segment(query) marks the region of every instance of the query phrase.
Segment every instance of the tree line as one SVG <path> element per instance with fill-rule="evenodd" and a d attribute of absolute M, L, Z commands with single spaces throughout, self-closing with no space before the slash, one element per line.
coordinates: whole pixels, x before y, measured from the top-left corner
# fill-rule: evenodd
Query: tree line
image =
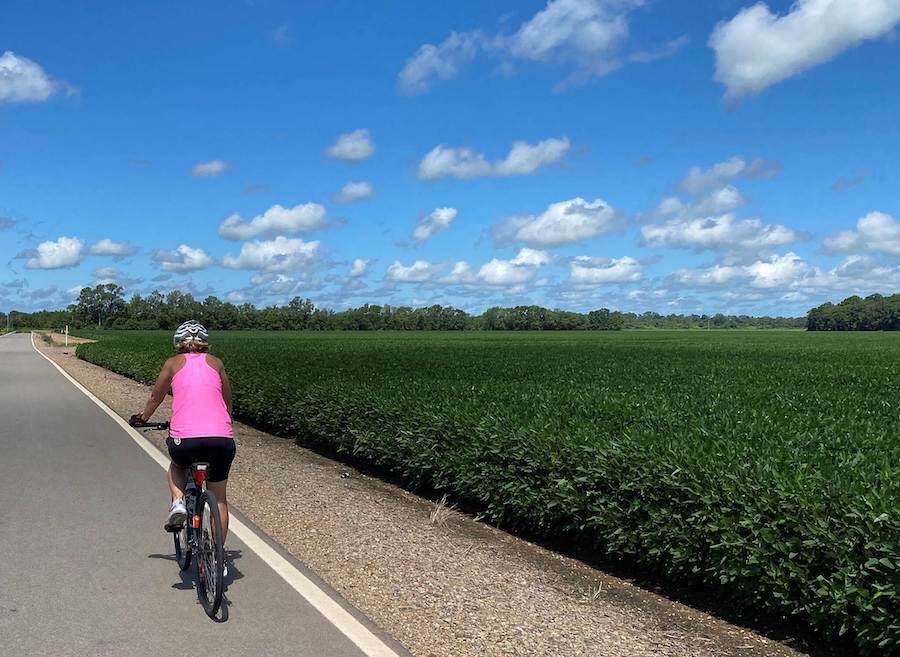
<path fill-rule="evenodd" d="M 616 311 L 603 308 L 584 313 L 527 305 L 505 308 L 493 306 L 478 316 L 450 306 L 434 305 L 416 308 L 401 306 L 367 304 L 342 311 L 319 308 L 310 300 L 296 297 L 286 304 L 258 308 L 251 303 L 232 304 L 211 295 L 200 301 L 187 293 L 172 291 L 166 294 L 156 291 L 144 296 L 137 294 L 126 300 L 122 287 L 112 284 L 82 288 L 76 302 L 64 310 L 46 310 L 28 313 L 11 311 L 9 318 L 0 312 L 0 326 L 6 326 L 8 320 L 12 328 L 35 328 L 58 329 L 66 325 L 75 328 L 173 330 L 185 319 L 196 319 L 212 330 L 582 330 L 613 330 L 647 328 L 803 328 L 804 318 L 738 316 L 734 315 L 663 315 L 651 312 L 637 314 Z"/>
<path fill-rule="evenodd" d="M 878 294 L 873 294 L 864 298 L 856 295 L 846 298 L 837 304 L 825 303 L 808 311 L 806 326 L 809 331 L 887 331 L 900 330 L 900 294 L 885 296 Z"/>

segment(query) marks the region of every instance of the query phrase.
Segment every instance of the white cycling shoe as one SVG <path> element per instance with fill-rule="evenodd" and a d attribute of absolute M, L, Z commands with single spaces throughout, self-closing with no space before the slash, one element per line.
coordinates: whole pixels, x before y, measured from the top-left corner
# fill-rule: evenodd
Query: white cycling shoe
<path fill-rule="evenodd" d="M 186 508 L 182 498 L 173 501 L 164 527 L 167 532 L 176 532 L 181 530 L 186 519 Z"/>

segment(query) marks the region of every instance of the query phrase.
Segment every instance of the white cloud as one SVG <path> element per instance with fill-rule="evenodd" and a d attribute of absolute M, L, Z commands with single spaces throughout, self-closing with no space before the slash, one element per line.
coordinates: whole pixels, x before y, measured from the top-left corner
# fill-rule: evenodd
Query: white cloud
<path fill-rule="evenodd" d="M 114 267 L 102 267 L 95 270 L 93 274 L 97 280 L 97 283 L 115 282 L 117 279 L 121 278 L 122 274 L 119 270 Z"/>
<path fill-rule="evenodd" d="M 424 282 L 430 280 L 436 272 L 440 270 L 440 265 L 432 264 L 424 260 L 418 260 L 409 266 L 404 266 L 399 261 L 395 261 L 388 269 L 385 276 L 386 280 L 394 282 Z"/>
<path fill-rule="evenodd" d="M 136 252 L 136 248 L 127 242 L 116 242 L 107 238 L 101 240 L 89 248 L 87 254 L 97 256 L 112 256 L 115 260 L 119 260 L 130 255 L 132 255 Z"/>
<path fill-rule="evenodd" d="M 82 259 L 84 244 L 83 240 L 73 237 L 61 237 L 54 241 L 46 241 L 39 244 L 34 255 L 28 259 L 25 266 L 29 269 L 55 269 L 73 267 L 79 265 Z"/>
<path fill-rule="evenodd" d="M 233 214 L 225 219 L 218 228 L 218 232 L 221 237 L 231 240 L 244 240 L 267 234 L 289 234 L 321 228 L 325 225 L 326 210 L 322 205 L 315 203 L 297 204 L 291 208 L 286 208 L 278 204 L 271 207 L 262 214 L 256 216 L 249 221 L 244 220 L 239 214 Z"/>
<path fill-rule="evenodd" d="M 774 255 L 766 259 L 759 260 L 747 265 L 731 265 L 719 264 L 709 267 L 694 270 L 688 269 L 679 269 L 672 273 L 671 278 L 677 283 L 691 287 L 707 287 L 732 285 L 736 283 L 742 283 L 754 288 L 765 289 L 787 289 L 802 285 L 815 273 L 808 263 L 795 253 L 789 252 L 782 255 Z"/>
<path fill-rule="evenodd" d="M 460 68 L 474 58 L 480 46 L 480 36 L 477 32 L 463 33 L 452 32 L 444 41 L 437 45 L 424 43 L 413 56 L 408 59 L 398 76 L 397 84 L 400 91 L 409 95 L 422 93 L 428 90 L 432 77 L 446 80 L 456 77 Z"/>
<path fill-rule="evenodd" d="M 679 283 L 688 286 L 711 286 L 724 285 L 744 276 L 745 272 L 743 267 L 730 265 L 714 265 L 714 266 L 696 270 L 688 269 L 679 269 L 672 273 L 672 279 Z"/>
<path fill-rule="evenodd" d="M 205 269 L 213 264 L 213 259 L 201 248 L 194 248 L 183 244 L 173 250 L 159 250 L 154 253 L 153 260 L 159 264 L 162 270 L 169 272 L 184 273 Z"/>
<path fill-rule="evenodd" d="M 523 141 L 515 141 L 504 159 L 492 163 L 487 161 L 484 155 L 466 147 L 456 148 L 440 144 L 430 151 L 419 164 L 417 175 L 420 180 L 436 180 L 448 177 L 454 177 L 460 179 L 470 179 L 486 177 L 505 177 L 532 174 L 540 167 L 560 162 L 571 147 L 568 137 L 544 139 L 533 145 Z"/>
<path fill-rule="evenodd" d="M 352 181 L 345 184 L 337 194 L 333 198 L 334 203 L 350 203 L 356 201 L 369 199 L 374 196 L 374 186 L 369 182 L 354 182 Z"/>
<path fill-rule="evenodd" d="M 129 277 L 114 267 L 102 267 L 94 270 L 93 275 L 95 278 L 93 285 L 117 284 L 127 288 L 131 288 L 138 284 L 143 282 L 143 278 L 133 278 Z"/>
<path fill-rule="evenodd" d="M 356 162 L 363 161 L 371 157 L 375 151 L 375 146 L 368 130 L 364 129 L 358 129 L 349 133 L 341 134 L 337 139 L 335 143 L 326 150 L 326 154 L 331 158 L 347 162 Z"/>
<path fill-rule="evenodd" d="M 279 236 L 272 240 L 248 242 L 242 245 L 240 253 L 237 257 L 226 255 L 223 259 L 223 265 L 228 268 L 256 270 L 270 272 L 289 272 L 305 269 L 315 263 L 318 257 L 319 241 L 306 242 L 298 238 L 287 238 L 283 236 Z"/>
<path fill-rule="evenodd" d="M 261 294 L 265 296 L 282 296 L 293 295 L 303 289 L 308 289 L 310 286 L 308 281 L 283 274 L 264 273 L 255 275 L 251 277 L 250 282 L 254 287 L 253 291 L 255 296 Z"/>
<path fill-rule="evenodd" d="M 900 287 L 900 266 L 885 265 L 868 256 L 852 255 L 831 270 L 823 270 L 808 263 L 793 252 L 755 261 L 747 265 L 718 264 L 698 269 L 678 269 L 670 275 L 670 280 L 679 286 L 691 288 L 717 288 L 726 290 L 720 297 L 732 301 L 740 301 L 778 298 L 782 301 L 801 302 L 824 294 L 847 296 L 851 294 L 868 294 Z"/>
<path fill-rule="evenodd" d="M 494 227 L 494 237 L 499 242 L 520 242 L 542 247 L 552 247 L 590 239 L 611 232 L 617 227 L 616 214 L 613 208 L 600 198 L 590 202 L 579 197 L 551 204 L 541 215 L 527 215 L 513 217 Z"/>
<path fill-rule="evenodd" d="M 887 35 L 900 20 L 900 4 L 895 0 L 796 0 L 785 15 L 775 15 L 763 1 L 743 9 L 731 20 L 717 25 L 708 42 L 716 54 L 716 80 L 725 85 L 727 98 L 734 99 L 759 93 L 768 87 L 834 58 L 846 50 L 866 41 Z"/>
<path fill-rule="evenodd" d="M 856 231 L 843 231 L 825 239 L 824 244 L 826 250 L 832 253 L 869 252 L 878 252 L 900 257 L 900 223 L 889 215 L 876 211 L 868 214 L 857 220 Z"/>
<path fill-rule="evenodd" d="M 75 93 L 75 89 L 63 82 L 55 80 L 48 76 L 41 66 L 35 62 L 27 58 L 19 56 L 10 51 L 5 51 L 0 57 L 0 104 L 9 103 L 44 102 L 55 93 Z"/>
<path fill-rule="evenodd" d="M 615 47 L 627 38 L 629 31 L 627 16 L 631 10 L 643 4 L 643 0 L 550 0 L 545 7 L 520 27 L 505 45 L 511 54 L 520 58 L 538 61 L 549 61 L 555 59 L 572 59 L 588 69 L 598 69 L 602 73 L 611 61 L 610 56 Z"/>
<path fill-rule="evenodd" d="M 753 180 L 770 179 L 780 174 L 782 168 L 779 163 L 757 158 L 749 163 L 739 157 L 733 157 L 726 161 L 718 163 L 705 170 L 698 167 L 693 167 L 679 185 L 679 190 L 694 195 L 702 193 L 708 189 L 723 187 L 727 182 L 739 178 Z"/>
<path fill-rule="evenodd" d="M 720 250 L 756 251 L 785 245 L 799 240 L 802 236 L 781 224 L 764 224 L 758 219 L 738 219 L 729 213 L 720 216 L 691 219 L 687 220 L 675 219 L 662 223 L 645 225 L 641 229 L 641 246 Z"/>
<path fill-rule="evenodd" d="M 493 259 L 479 268 L 478 279 L 487 284 L 499 286 L 520 285 L 532 279 L 535 275 L 538 268 L 550 262 L 550 257 L 546 252 L 526 247 L 521 249 L 512 260 Z"/>
<path fill-rule="evenodd" d="M 745 268 L 750 277 L 750 285 L 759 288 L 784 288 L 789 286 L 809 271 L 809 265 L 795 253 L 791 252 L 780 256 L 776 255 L 764 261 L 757 261 Z"/>
<path fill-rule="evenodd" d="M 222 160 L 216 159 L 210 161 L 197 163 L 192 169 L 191 175 L 195 177 L 217 177 L 228 168 L 228 164 Z"/>
<path fill-rule="evenodd" d="M 420 219 L 412 234 L 412 239 L 420 243 L 424 242 L 434 235 L 447 229 L 456 217 L 458 213 L 457 209 L 449 207 L 442 207 L 434 210 L 429 214 Z"/>
<path fill-rule="evenodd" d="M 358 278 L 362 276 L 367 272 L 370 261 L 362 258 L 355 258 L 352 263 L 348 276 L 350 278 Z"/>
<path fill-rule="evenodd" d="M 481 54 L 500 58 L 502 69 L 511 70 L 516 62 L 536 62 L 550 64 L 568 63 L 575 71 L 559 87 L 581 84 L 594 77 L 606 75 L 622 66 L 624 61 L 646 63 L 674 55 L 688 42 L 686 37 L 671 39 L 659 47 L 622 57 L 620 52 L 629 35 L 629 13 L 644 4 L 646 0 L 548 0 L 545 6 L 521 25 L 514 34 L 489 36 L 477 31 L 450 34 L 440 45 L 425 44 L 408 60 L 398 76 L 398 88 L 402 93 L 415 94 L 427 91 L 435 79 L 455 79 L 462 67 Z"/>
<path fill-rule="evenodd" d="M 633 258 L 626 256 L 617 259 L 593 258 L 586 256 L 578 256 L 570 265 L 570 278 L 573 283 L 581 285 L 599 285 L 619 283 L 630 283 L 640 281 L 643 274 L 643 269 L 639 261 Z"/>
<path fill-rule="evenodd" d="M 475 283 L 477 279 L 475 273 L 470 265 L 464 261 L 457 261 L 454 266 L 450 274 L 442 278 L 440 282 L 447 284 L 470 284 Z"/>
<path fill-rule="evenodd" d="M 685 35 L 669 40 L 660 46 L 651 50 L 639 51 L 632 53 L 628 56 L 629 61 L 640 63 L 648 63 L 674 56 L 679 51 L 690 43 L 690 38 Z"/>

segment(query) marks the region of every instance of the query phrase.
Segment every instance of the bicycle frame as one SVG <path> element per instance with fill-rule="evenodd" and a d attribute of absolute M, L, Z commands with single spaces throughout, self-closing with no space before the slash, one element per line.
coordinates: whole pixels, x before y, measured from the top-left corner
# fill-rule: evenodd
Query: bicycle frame
<path fill-rule="evenodd" d="M 206 483 L 208 476 L 208 464 L 199 462 L 191 465 L 188 471 L 184 499 L 187 512 L 186 524 L 187 530 L 187 538 L 192 548 L 196 548 L 197 544 L 195 530 L 199 527 L 200 521 L 196 506 L 201 495 L 206 489 Z"/>

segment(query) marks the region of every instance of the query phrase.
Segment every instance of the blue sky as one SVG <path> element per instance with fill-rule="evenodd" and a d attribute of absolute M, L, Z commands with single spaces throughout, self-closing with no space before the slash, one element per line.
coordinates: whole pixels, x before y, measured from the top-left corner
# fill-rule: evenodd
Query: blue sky
<path fill-rule="evenodd" d="M 825 300 L 900 289 L 900 180 L 895 156 L 900 150 L 900 0 L 803 0 L 765 4 L 734 0 L 675 3 L 658 0 L 577 0 L 429 3 L 386 3 L 252 1 L 228 3 L 100 3 L 88 9 L 63 2 L 18 3 L 5 9 L 0 40 L 0 308 L 64 307 L 81 286 L 115 280 L 129 293 L 176 289 L 265 306 L 301 296 L 335 309 L 364 303 L 451 304 L 471 310 L 523 303 L 582 310 L 606 306 L 631 311 L 800 314 Z"/>

